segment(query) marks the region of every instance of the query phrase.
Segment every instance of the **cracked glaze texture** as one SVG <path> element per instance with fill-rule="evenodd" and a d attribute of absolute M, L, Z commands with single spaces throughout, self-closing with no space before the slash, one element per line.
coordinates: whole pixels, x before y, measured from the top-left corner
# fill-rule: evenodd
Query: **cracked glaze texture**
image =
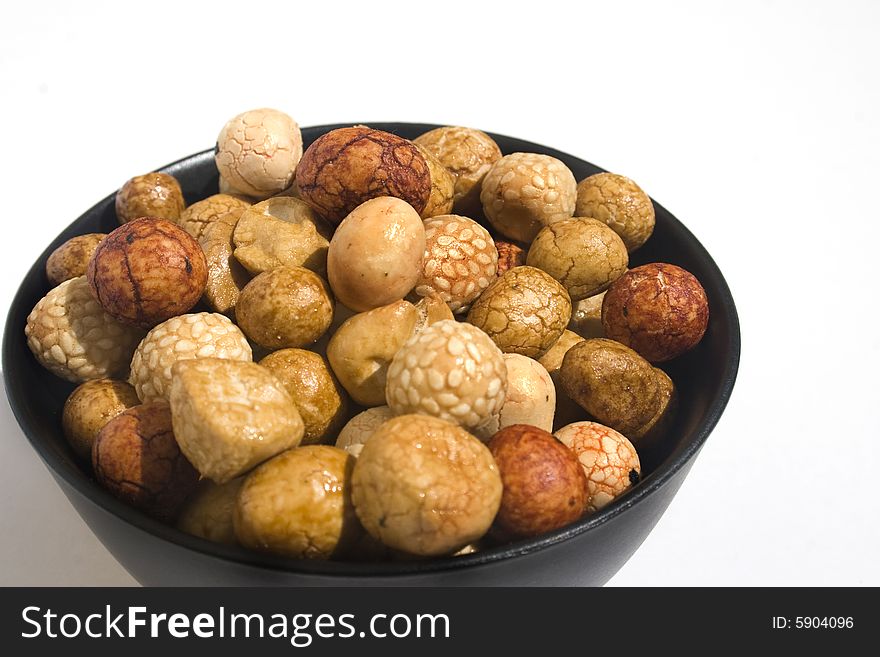
<path fill-rule="evenodd" d="M 155 402 L 134 407 L 123 412 L 110 421 L 99 433 L 92 450 L 92 464 L 97 481 L 119 499 L 163 521 L 173 520 L 182 504 L 198 484 L 198 473 L 181 452 L 175 439 L 169 406 L 163 402 Z"/>
<path fill-rule="evenodd" d="M 630 347 L 652 363 L 668 361 L 690 350 L 700 342 L 708 325 L 709 313 L 708 302 L 704 289 L 696 278 L 686 270 L 671 264 L 651 263 L 630 270 L 611 285 L 603 301 L 601 315 L 605 335 Z"/>
<path fill-rule="evenodd" d="M 318 138 L 306 151 L 297 169 L 296 180 L 300 196 L 320 214 L 334 225 L 339 224 L 357 206 L 370 199 L 387 196 L 399 198 L 411 205 L 417 213 L 423 212 L 430 197 L 432 186 L 429 167 L 418 148 L 410 141 L 389 133 L 361 126 L 333 130 Z"/>
<path fill-rule="evenodd" d="M 359 519 L 370 534 L 389 547 L 424 556 L 450 554 L 484 535 L 493 521 L 500 504 L 502 485 L 497 466 L 487 447 L 460 427 L 440 419 L 422 415 L 403 415 L 385 422 L 366 443 L 355 465 L 352 477 L 352 499 Z"/>
<path fill-rule="evenodd" d="M 474 326 L 452 320 L 444 320 L 432 325 L 412 337 L 395 355 L 388 370 L 386 389 L 386 401 L 395 414 L 421 413 L 441 418 L 468 428 L 476 428 L 490 420 L 500 412 L 505 400 L 507 384 L 507 369 L 500 351 L 487 335 Z"/>
<path fill-rule="evenodd" d="M 638 454 L 630 441 L 620 433 L 608 427 L 595 422 L 583 421 L 564 426 L 554 434 L 557 439 L 573 451 L 581 465 L 587 478 L 588 499 L 585 510 L 589 513 L 596 512 L 639 481 L 641 472 Z"/>
<path fill-rule="evenodd" d="M 415 287 L 415 293 L 425 297 L 434 291 L 454 313 L 465 313 L 470 305 L 488 286 L 496 277 L 498 254 L 491 236 L 485 228 L 469 218 L 456 215 L 440 215 L 424 221 L 426 243 L 421 275 Z"/>
<path fill-rule="evenodd" d="M 152 216 L 165 219 L 172 222 L 177 222 L 185 208 L 185 202 L 181 188 L 177 180 L 169 174 L 155 172 L 133 177 L 128 180 L 117 193 L 115 199 L 115 211 L 120 224 L 124 224 L 135 219 L 145 216 Z"/>
<path fill-rule="evenodd" d="M 281 191 L 289 187 L 303 152 L 301 132 L 296 122 L 285 113 L 269 108 L 262 108 L 241 113 L 227 122 L 220 132 L 217 141 L 215 160 L 220 175 L 237 191 L 255 197 L 264 197 Z"/>
<path fill-rule="evenodd" d="M 235 510 L 234 525 L 237 537 L 242 545 L 295 558 L 324 559 L 343 555 L 364 535 L 351 502 L 350 480 L 354 459 L 343 450 L 328 446 L 312 445 L 287 451 L 261 465 L 245 479 Z"/>
<path fill-rule="evenodd" d="M 504 353 L 516 353 L 533 358 L 538 358 L 546 352 L 562 334 L 570 320 L 571 302 L 566 290 L 548 274 L 534 267 L 524 266 L 509 270 L 489 286 L 471 307 L 466 321 L 484 330 Z"/>
<path fill-rule="evenodd" d="M 359 456 L 365 443 L 382 424 L 394 416 L 389 406 L 378 406 L 366 410 L 352 417 L 340 432 L 336 442 L 336 447 L 343 449 L 355 457 Z"/>
<path fill-rule="evenodd" d="M 46 275 L 51 285 L 56 286 L 63 282 L 86 274 L 89 261 L 100 243 L 107 235 L 103 233 L 90 233 L 71 238 L 58 247 L 48 258 L 46 264 Z"/>
<path fill-rule="evenodd" d="M 188 207 L 182 214 L 179 223 L 180 227 L 197 240 L 200 240 L 204 232 L 211 223 L 217 220 L 232 215 L 229 219 L 233 223 L 238 220 L 244 210 L 250 207 L 250 203 L 234 196 L 226 194 L 215 194 L 197 202 Z"/>
<path fill-rule="evenodd" d="M 245 361 L 252 360 L 251 348 L 244 335 L 227 317 L 214 313 L 196 313 L 175 317 L 153 328 L 138 345 L 131 360 L 131 371 L 129 381 L 134 387 L 141 401 L 160 399 L 167 400 L 170 387 L 172 366 L 180 360 L 211 357 Z"/>
<path fill-rule="evenodd" d="M 605 172 L 591 175 L 577 184 L 576 216 L 590 217 L 600 220 L 613 229 L 622 239 L 630 253 L 642 246 L 652 234 L 655 223 L 655 214 L 652 202 L 645 192 L 633 181 L 625 176 Z"/>
<path fill-rule="evenodd" d="M 576 182 L 573 174 L 561 161 L 548 155 L 521 152 L 504 156 L 493 165 L 484 178 L 480 197 L 484 214 L 494 228 L 507 238 L 524 243 L 530 243 L 542 228 L 555 222 L 572 217 L 575 208 Z"/>
<path fill-rule="evenodd" d="M 572 301 L 575 302 L 602 292 L 615 280 L 626 272 L 628 264 L 628 254 L 621 238 L 612 230 L 600 221 L 586 218 L 576 218 L 557 222 L 542 229 L 529 248 L 526 263 L 548 273 L 565 287 Z"/>
<path fill-rule="evenodd" d="M 137 329 L 121 324 L 104 311 L 94 298 L 85 275 L 64 282 L 49 291 L 35 306 L 28 316 L 25 331 L 28 345 L 38 362 L 45 368 L 57 376 L 76 383 L 88 380 L 125 375 L 132 351 L 143 333 Z"/>
<path fill-rule="evenodd" d="M 502 502 L 495 523 L 502 533 L 512 537 L 533 536 L 557 529 L 577 520 L 583 513 L 588 499 L 585 473 L 574 453 L 547 431 L 528 424 L 515 424 L 501 430 L 492 437 L 488 445 L 500 471 L 503 484 Z"/>
<path fill-rule="evenodd" d="M 464 216 L 476 216 L 481 213 L 480 192 L 483 179 L 493 164 L 502 157 L 501 150 L 492 138 L 484 132 L 470 128 L 455 126 L 447 126 L 434 129 L 417 137 L 414 142 L 435 156 L 440 163 L 454 176 L 454 198 L 453 211 Z"/>
<path fill-rule="evenodd" d="M 265 460 L 287 449 L 298 446 L 303 436 L 303 422 L 292 400 L 279 381 L 266 369 L 255 363 L 207 358 L 178 361 L 174 366 L 170 396 L 175 434 L 182 451 L 203 476 L 222 484 L 244 473 Z"/>
<path fill-rule="evenodd" d="M 121 322 L 147 329 L 165 320 L 189 311 L 199 300 L 205 289 L 208 275 L 206 259 L 199 242 L 176 225 L 162 219 L 144 217 L 130 222 L 111 232 L 98 246 L 89 263 L 87 275 L 92 292 L 105 311 Z"/>

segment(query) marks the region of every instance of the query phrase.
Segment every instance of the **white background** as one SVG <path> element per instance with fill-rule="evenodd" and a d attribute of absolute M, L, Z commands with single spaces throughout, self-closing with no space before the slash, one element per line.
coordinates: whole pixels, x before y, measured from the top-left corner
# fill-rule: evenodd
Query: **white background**
<path fill-rule="evenodd" d="M 269 105 L 287 111 L 302 125 L 398 120 L 470 125 L 551 145 L 633 178 L 689 226 L 712 254 L 727 278 L 741 313 L 743 359 L 732 401 L 678 495 L 650 538 L 610 583 L 617 585 L 879 585 L 880 534 L 877 476 L 880 404 L 876 245 L 880 236 L 880 4 L 869 2 L 596 2 L 360 2 L 356 3 L 152 2 L 5 3 L 0 15 L 0 177 L 3 201 L 0 306 L 4 313 L 25 270 L 63 227 L 128 178 L 212 145 L 225 120 L 245 109 Z M 134 583 L 76 515 L 15 424 L 4 397 L 0 402 L 0 585 L 108 585 Z"/>

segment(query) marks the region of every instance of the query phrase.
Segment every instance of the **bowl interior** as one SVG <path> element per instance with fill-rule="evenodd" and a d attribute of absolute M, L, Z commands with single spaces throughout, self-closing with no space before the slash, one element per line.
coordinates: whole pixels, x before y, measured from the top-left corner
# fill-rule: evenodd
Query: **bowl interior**
<path fill-rule="evenodd" d="M 464 567 L 495 560 L 513 558 L 579 534 L 605 522 L 659 488 L 698 451 L 719 418 L 730 395 L 736 375 L 740 349 L 739 327 L 735 306 L 723 276 L 705 249 L 679 221 L 655 201 L 656 230 L 646 245 L 631 257 L 630 266 L 659 261 L 676 264 L 692 272 L 704 285 L 710 304 L 710 319 L 706 336 L 694 350 L 663 366 L 678 388 L 680 399 L 678 414 L 666 438 L 651 449 L 640 449 L 644 477 L 638 485 L 598 513 L 548 535 L 491 548 L 469 556 L 423 561 L 375 564 L 303 561 L 261 554 L 232 546 L 219 545 L 188 535 L 152 519 L 116 500 L 95 483 L 87 466 L 79 462 L 61 434 L 61 407 L 74 387 L 40 367 L 28 349 L 23 331 L 28 312 L 51 287 L 45 275 L 45 260 L 56 247 L 73 236 L 89 232 L 109 232 L 118 226 L 114 208 L 114 192 L 83 214 L 51 243 L 26 275 L 9 309 L 3 347 L 3 369 L 10 405 L 25 434 L 50 468 L 83 495 L 113 514 L 149 532 L 192 550 L 257 566 L 305 572 L 354 575 L 389 574 Z M 210 149 L 161 168 L 179 180 L 188 204 L 218 192 L 218 176 Z M 603 170 L 590 163 L 554 149 L 507 136 L 492 134 L 504 154 L 521 151 L 549 154 L 565 162 L 578 180 Z M 370 125 L 411 139 L 437 126 L 424 124 L 374 123 Z M 323 133 L 342 125 L 303 128 L 303 138 L 306 146 Z"/>

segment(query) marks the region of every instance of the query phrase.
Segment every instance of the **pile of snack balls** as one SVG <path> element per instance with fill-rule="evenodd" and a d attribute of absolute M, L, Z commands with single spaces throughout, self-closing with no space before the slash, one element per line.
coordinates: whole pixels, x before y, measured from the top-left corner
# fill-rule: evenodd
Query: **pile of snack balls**
<path fill-rule="evenodd" d="M 115 195 L 120 227 L 109 234 L 83 234 L 64 243 L 47 259 L 46 274 L 53 288 L 34 306 L 24 331 L 38 363 L 60 377 L 79 384 L 64 405 L 62 429 L 74 452 L 90 462 L 97 482 L 126 503 L 198 537 L 303 559 L 393 559 L 461 554 L 558 529 L 600 509 L 640 481 L 638 449 L 665 434 L 676 407 L 676 385 L 656 364 L 675 358 L 698 344 L 708 326 L 707 298 L 697 278 L 677 266 L 658 262 L 628 269 L 629 255 L 650 238 L 655 223 L 653 203 L 632 180 L 606 172 L 578 181 L 562 161 L 540 153 L 507 154 L 483 131 L 461 127 L 440 127 L 411 140 L 361 125 L 329 131 L 304 151 L 298 123 L 281 111 L 260 108 L 233 117 L 219 132 L 215 153 L 220 193 L 186 206 L 178 181 L 164 173 L 131 177 Z"/>

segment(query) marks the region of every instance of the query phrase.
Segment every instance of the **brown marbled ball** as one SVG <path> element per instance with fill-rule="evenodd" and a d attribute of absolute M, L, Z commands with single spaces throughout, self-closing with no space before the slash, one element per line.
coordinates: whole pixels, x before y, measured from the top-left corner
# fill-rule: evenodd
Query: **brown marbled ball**
<path fill-rule="evenodd" d="M 575 453 L 546 431 L 532 425 L 518 424 L 503 429 L 492 437 L 488 446 L 498 466 L 503 486 L 501 505 L 495 520 L 496 526 L 505 534 L 513 536 L 533 536 L 559 528 L 576 520 L 582 515 L 588 500 L 587 479 Z"/>
<path fill-rule="evenodd" d="M 235 316 L 240 328 L 250 340 L 267 349 L 277 349 L 289 347 L 303 347 L 317 341 L 327 330 L 332 322 L 334 306 L 328 287 L 322 278 L 313 272 L 303 267 L 282 266 L 263 273 L 254 278 L 242 289 L 235 307 Z"/>
<path fill-rule="evenodd" d="M 117 228 L 100 243 L 89 263 L 87 277 L 93 294 L 104 310 L 119 322 L 147 329 L 170 318 L 187 312 L 199 301 L 207 284 L 207 265 L 204 253 L 196 240 L 179 227 L 165 220 L 152 217 L 142 217 Z"/>
<path fill-rule="evenodd" d="M 509 270 L 526 264 L 527 252 L 518 245 L 512 242 L 501 240 L 496 240 L 495 244 L 498 254 L 498 260 L 496 274 L 499 277 Z"/>
<path fill-rule="evenodd" d="M 296 180 L 300 197 L 335 226 L 355 208 L 369 199 L 386 196 L 399 198 L 409 203 L 419 214 L 423 212 L 431 194 L 432 182 L 428 165 L 418 148 L 410 141 L 395 135 L 363 126 L 354 126 L 330 131 L 316 140 L 305 152 L 297 167 Z"/>
<path fill-rule="evenodd" d="M 46 264 L 46 274 L 50 284 L 54 287 L 67 280 L 85 275 L 91 257 L 101 241 L 107 236 L 103 233 L 91 233 L 73 237 L 62 244 L 48 257 Z"/>
<path fill-rule="evenodd" d="M 674 265 L 663 263 L 650 263 L 630 270 L 610 285 L 602 305 L 602 324 L 606 336 L 630 347 L 652 363 L 668 361 L 690 350 L 700 342 L 707 328 L 709 315 L 708 301 L 703 287 L 691 273 Z"/>
<path fill-rule="evenodd" d="M 115 210 L 120 224 L 124 224 L 135 219 L 146 216 L 158 217 L 174 222 L 178 221 L 185 208 L 185 201 L 178 181 L 169 174 L 155 172 L 133 177 L 128 180 L 117 193 L 115 199 Z"/>
<path fill-rule="evenodd" d="M 97 481 L 114 496 L 154 517 L 164 521 L 173 521 L 186 498 L 195 490 L 199 477 L 198 473 L 180 451 L 173 432 L 169 404 L 162 402 L 152 402 L 128 409 L 115 417 L 100 431 L 92 449 L 92 464 Z"/>

